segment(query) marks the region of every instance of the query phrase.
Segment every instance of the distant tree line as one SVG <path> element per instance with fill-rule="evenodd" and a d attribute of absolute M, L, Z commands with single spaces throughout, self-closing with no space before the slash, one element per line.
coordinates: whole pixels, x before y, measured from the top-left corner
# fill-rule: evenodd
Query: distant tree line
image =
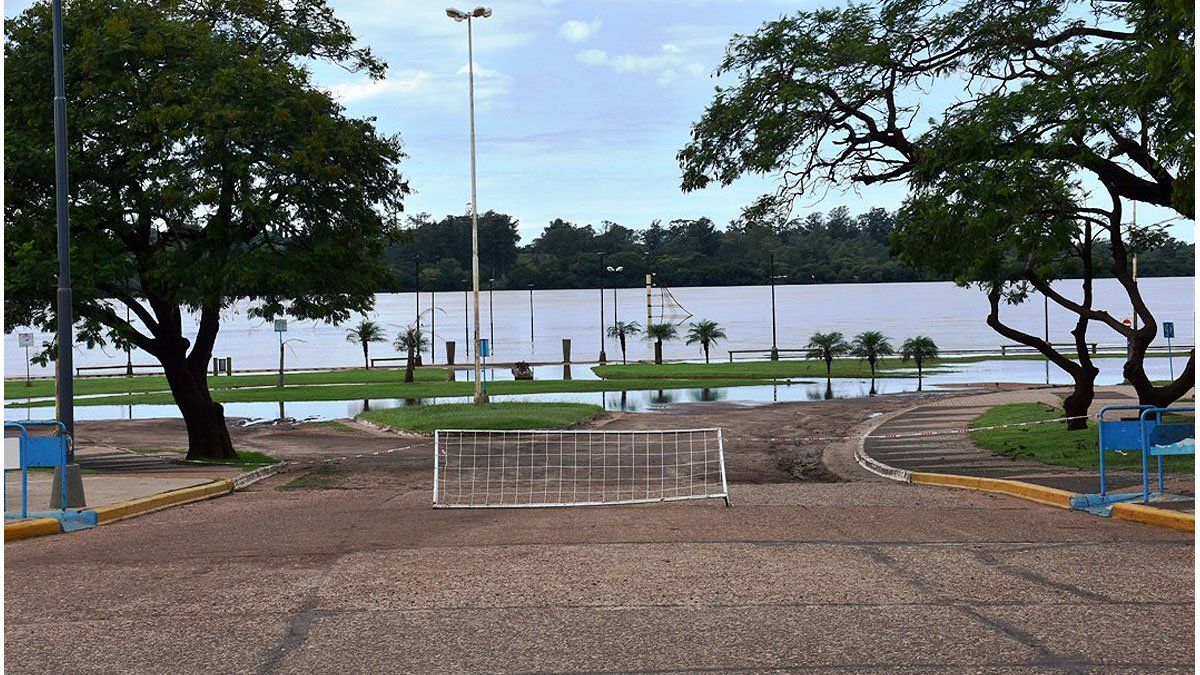
<path fill-rule="evenodd" d="M 517 220 L 510 215 L 490 211 L 479 216 L 479 239 L 482 288 L 487 288 L 491 278 L 496 289 L 594 288 L 600 285 L 641 286 L 646 272 L 655 272 L 671 286 L 716 286 L 766 284 L 773 273 L 781 283 L 850 283 L 949 280 L 925 275 L 892 256 L 890 238 L 896 224 L 894 214 L 880 207 L 852 217 L 846 207 L 838 207 L 826 213 L 817 213 L 776 223 L 736 221 L 721 229 L 710 219 L 655 221 L 642 231 L 604 220 L 598 227 L 554 219 L 528 244 L 521 246 Z M 411 291 L 417 283 L 422 290 L 460 290 L 470 283 L 470 215 L 451 215 L 437 221 L 425 213 L 410 218 L 407 227 L 386 252 L 386 261 L 394 271 L 394 282 L 388 291 Z M 1194 268 L 1194 245 L 1169 238 L 1139 255 L 1139 276 L 1192 276 Z M 1098 276 L 1111 276 L 1108 249 L 1101 244 L 1096 250 Z M 601 272 L 611 267 L 618 272 Z"/>

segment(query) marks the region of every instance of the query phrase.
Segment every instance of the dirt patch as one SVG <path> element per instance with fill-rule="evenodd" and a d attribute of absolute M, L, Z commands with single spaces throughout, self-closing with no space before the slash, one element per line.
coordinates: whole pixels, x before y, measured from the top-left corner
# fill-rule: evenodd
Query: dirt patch
<path fill-rule="evenodd" d="M 845 437 L 855 427 L 871 417 L 949 396 L 943 393 L 888 395 L 868 398 L 786 403 L 761 406 L 745 406 L 727 403 L 692 403 L 659 412 L 620 414 L 596 424 L 597 429 L 678 429 L 720 427 L 723 431 L 728 481 L 739 483 L 835 482 L 843 479 L 828 469 L 821 459 L 827 446 Z"/>
<path fill-rule="evenodd" d="M 691 403 L 648 413 L 618 413 L 583 426 L 600 429 L 678 429 L 722 427 L 729 482 L 739 483 L 837 482 L 842 479 L 821 462 L 825 449 L 867 419 L 950 394 L 928 393 L 887 395 L 869 398 L 747 406 L 728 403 Z M 376 482 L 412 486 L 429 482 L 432 437 L 414 434 L 399 434 L 348 421 L 313 424 L 283 423 L 243 427 L 231 419 L 230 431 L 236 450 L 261 452 L 281 460 L 305 464 L 340 456 L 353 462 L 352 476 L 339 477 L 337 489 L 352 489 Z M 78 434 L 81 446 L 101 446 L 121 449 L 148 448 L 185 450 L 187 433 L 181 419 L 80 422 Z"/>

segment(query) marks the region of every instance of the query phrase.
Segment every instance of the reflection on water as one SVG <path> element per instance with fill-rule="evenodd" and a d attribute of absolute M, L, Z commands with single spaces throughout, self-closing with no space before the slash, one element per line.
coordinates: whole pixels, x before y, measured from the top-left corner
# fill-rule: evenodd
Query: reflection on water
<path fill-rule="evenodd" d="M 835 379 L 815 382 L 801 381 L 727 388 L 702 387 L 682 389 L 505 395 L 492 395 L 492 401 L 551 402 L 575 402 L 599 405 L 609 410 L 635 412 L 651 410 L 667 405 L 722 401 L 735 404 L 753 405 L 775 402 L 830 400 L 917 391 L 924 384 L 915 377 L 868 379 Z M 271 420 L 285 418 L 318 420 L 353 417 L 362 411 L 405 406 L 444 403 L 469 403 L 471 396 L 409 399 L 225 403 L 227 417 Z M 1044 377 L 1044 363 L 1031 361 L 990 361 L 952 366 L 951 372 L 926 375 L 931 387 L 952 387 L 970 383 L 1003 381 L 1041 383 Z M 76 419 L 83 420 L 171 418 L 180 416 L 175 405 L 104 405 L 75 407 Z M 6 408 L 6 420 L 53 418 L 53 405 L 30 408 Z M 1096 383 L 1102 385 L 1119 384 L 1122 359 L 1103 359 L 1096 362 L 1102 369 Z M 1165 358 L 1147 359 L 1147 371 L 1152 379 L 1167 379 L 1169 367 Z M 1070 383 L 1060 371 L 1052 371 L 1052 381 L 1059 384 Z M 574 373 L 592 375 L 589 366 L 576 366 Z M 560 366 L 550 366 L 556 372 Z"/>

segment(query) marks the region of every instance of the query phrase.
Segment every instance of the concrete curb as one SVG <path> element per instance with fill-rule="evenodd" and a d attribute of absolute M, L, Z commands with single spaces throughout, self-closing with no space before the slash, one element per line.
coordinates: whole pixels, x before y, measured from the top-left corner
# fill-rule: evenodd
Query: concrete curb
<path fill-rule="evenodd" d="M 1112 505 L 1110 514 L 1112 518 L 1159 526 L 1194 533 L 1195 531 L 1195 515 L 1140 504 L 1126 503 L 1117 503 Z"/>
<path fill-rule="evenodd" d="M 94 508 L 99 526 L 105 524 L 174 506 L 207 499 L 231 493 L 234 489 L 233 481 L 226 479 L 218 479 L 206 484 L 157 494 L 146 497 Z"/>
<path fill-rule="evenodd" d="M 1083 495 L 1064 490 L 1020 481 L 960 475 L 910 471 L 891 466 L 869 456 L 865 451 L 866 434 L 861 439 L 854 458 L 864 469 L 894 481 L 981 491 L 1007 495 L 1071 511 L 1072 499 Z M 1155 507 L 1143 504 L 1122 503 L 1113 504 L 1110 514 L 1112 518 L 1195 533 L 1195 515 Z"/>
<path fill-rule="evenodd" d="M 291 466 L 287 461 L 265 466 L 229 479 L 216 479 L 209 483 L 156 494 L 145 497 L 83 510 L 80 512 L 94 514 L 96 526 L 112 523 L 176 506 L 219 497 L 247 487 L 269 477 L 288 470 Z M 5 524 L 5 542 L 63 533 L 62 523 L 54 518 L 38 518 L 29 520 Z"/>
<path fill-rule="evenodd" d="M 38 518 L 12 523 L 6 523 L 4 529 L 4 541 L 6 542 L 61 533 L 63 525 L 55 518 Z"/>
<path fill-rule="evenodd" d="M 1070 510 L 1071 497 L 1076 494 L 1065 490 L 1012 480 L 921 472 L 912 472 L 910 482 L 917 484 L 936 485 L 996 493 L 1017 497 L 1047 505 Z"/>

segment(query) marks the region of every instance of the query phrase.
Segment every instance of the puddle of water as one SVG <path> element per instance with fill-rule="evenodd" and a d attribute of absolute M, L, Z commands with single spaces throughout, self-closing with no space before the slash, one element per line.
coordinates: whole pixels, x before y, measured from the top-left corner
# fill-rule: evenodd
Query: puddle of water
<path fill-rule="evenodd" d="M 870 379 L 842 378 L 829 381 L 797 381 L 755 386 L 599 392 L 495 395 L 492 401 L 537 402 L 577 402 L 603 406 L 606 410 L 636 412 L 652 410 L 668 405 L 721 401 L 738 404 L 759 405 L 771 403 L 866 397 L 873 393 Z M 321 420 L 353 417 L 363 411 L 414 405 L 470 402 L 470 397 L 438 397 L 418 399 L 352 399 L 332 401 L 225 403 L 226 416 L 233 418 L 266 419 L 290 418 Z M 926 390 L 990 381 L 1041 383 L 1045 381 L 1045 363 L 1038 361 L 984 361 L 951 366 L 952 372 L 926 376 L 923 384 Z M 175 405 L 104 405 L 76 407 L 76 419 L 87 420 L 172 418 L 180 416 Z M 874 383 L 874 394 L 891 394 L 917 391 L 918 382 L 915 377 L 877 379 Z M 46 419 L 54 416 L 53 405 L 5 409 L 5 420 Z M 1102 359 L 1096 361 L 1102 371 L 1096 382 L 1102 385 L 1120 383 L 1123 359 Z M 1167 379 L 1169 367 L 1166 358 L 1147 359 L 1147 371 L 1153 379 Z M 542 379 L 559 379 L 563 366 L 540 366 L 535 369 L 535 377 Z M 577 379 L 596 379 L 589 364 L 577 364 L 570 369 Z M 1050 371 L 1050 382 L 1067 385 L 1070 379 L 1053 367 Z M 506 370 L 492 369 L 499 380 Z M 1185 362 L 1176 358 L 1176 374 Z"/>

